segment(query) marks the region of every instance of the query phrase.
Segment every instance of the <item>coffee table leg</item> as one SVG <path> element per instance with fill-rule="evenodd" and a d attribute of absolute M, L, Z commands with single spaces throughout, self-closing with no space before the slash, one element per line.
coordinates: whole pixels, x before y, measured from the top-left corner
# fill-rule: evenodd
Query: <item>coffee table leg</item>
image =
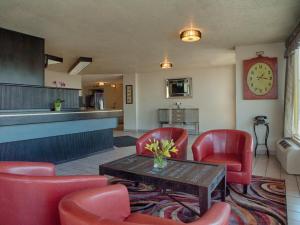
<path fill-rule="evenodd" d="M 201 189 L 200 187 L 199 192 L 199 200 L 200 214 L 201 216 L 210 208 L 211 204 L 211 194 L 209 193 L 207 188 L 206 188 Z"/>
<path fill-rule="evenodd" d="M 226 176 L 224 176 L 224 177 L 220 183 L 219 187 L 220 185 L 221 195 L 221 199 L 224 203 L 225 202 L 226 194 Z"/>

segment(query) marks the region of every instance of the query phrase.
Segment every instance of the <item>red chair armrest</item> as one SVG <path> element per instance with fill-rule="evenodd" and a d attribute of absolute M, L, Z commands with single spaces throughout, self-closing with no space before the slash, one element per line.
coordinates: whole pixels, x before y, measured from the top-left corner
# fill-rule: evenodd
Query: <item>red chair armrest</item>
<path fill-rule="evenodd" d="M 178 152 L 175 156 L 174 154 L 174 158 L 180 159 L 184 159 L 184 161 L 187 157 L 187 152 L 188 138 L 188 134 L 186 130 L 184 130 L 180 137 L 175 141 L 175 146 L 177 147 L 178 151 Z"/>
<path fill-rule="evenodd" d="M 61 201 L 59 205 L 59 209 L 60 219 L 61 225 L 96 225 L 101 224 L 98 216 L 94 214 L 83 209 L 74 203 L 72 202 L 67 202 Z"/>
<path fill-rule="evenodd" d="M 212 142 L 209 137 L 210 134 L 209 131 L 200 135 L 195 141 L 192 146 L 193 157 L 195 161 L 200 161 L 204 158 L 213 153 L 213 147 Z"/>
<path fill-rule="evenodd" d="M 245 141 L 244 148 L 242 152 L 242 164 L 243 166 L 242 171 L 248 172 L 252 171 L 252 167 L 253 149 L 253 140 L 252 136 L 248 133 L 246 133 L 245 136 Z"/>
<path fill-rule="evenodd" d="M 180 225 L 185 223 L 182 223 L 182 222 L 169 219 L 166 219 L 155 216 L 148 215 L 146 214 L 136 213 L 132 213 L 126 220 L 126 222 L 130 222 L 130 224 L 134 223 L 139 224 L 143 224 L 143 225 L 147 224 L 156 225 Z"/>
<path fill-rule="evenodd" d="M 190 225 L 206 225 L 210 224 L 217 225 L 227 225 L 229 224 L 229 220 L 231 209 L 230 205 L 228 203 L 220 202 L 219 203 L 215 203 L 201 218 L 197 221 L 190 223 Z"/>
<path fill-rule="evenodd" d="M 21 175 L 41 176 L 54 176 L 55 174 L 55 165 L 51 163 L 37 162 L 1 162 L 0 165 L 0 173 L 18 174 Z"/>

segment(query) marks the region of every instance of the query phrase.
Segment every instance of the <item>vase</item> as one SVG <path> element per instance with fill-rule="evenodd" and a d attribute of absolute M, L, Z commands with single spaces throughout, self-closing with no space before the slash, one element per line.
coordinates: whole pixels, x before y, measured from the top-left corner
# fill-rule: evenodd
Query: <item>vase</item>
<path fill-rule="evenodd" d="M 57 111 L 61 111 L 61 109 L 62 103 L 60 102 L 54 102 L 54 110 Z"/>
<path fill-rule="evenodd" d="M 154 159 L 154 163 L 153 167 L 156 169 L 162 169 L 166 167 L 167 165 L 167 159 L 163 156 L 155 156 Z"/>

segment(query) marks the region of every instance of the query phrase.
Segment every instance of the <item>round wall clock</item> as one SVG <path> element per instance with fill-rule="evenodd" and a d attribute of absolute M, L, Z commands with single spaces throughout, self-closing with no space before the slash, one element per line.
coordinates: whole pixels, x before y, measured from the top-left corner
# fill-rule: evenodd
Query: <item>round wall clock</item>
<path fill-rule="evenodd" d="M 277 58 L 272 58 L 268 57 L 258 56 L 258 57 L 246 60 L 243 61 L 243 68 L 244 74 L 243 79 L 244 95 L 244 99 L 277 99 L 277 91 L 278 87 L 277 82 Z"/>

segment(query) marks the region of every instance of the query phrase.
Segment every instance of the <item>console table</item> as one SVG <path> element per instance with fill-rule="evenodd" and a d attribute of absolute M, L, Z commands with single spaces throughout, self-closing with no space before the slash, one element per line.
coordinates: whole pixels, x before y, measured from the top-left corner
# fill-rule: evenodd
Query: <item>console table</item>
<path fill-rule="evenodd" d="M 199 109 L 197 108 L 160 108 L 162 109 L 158 109 L 158 120 L 162 128 L 163 127 L 168 126 L 186 128 L 189 132 L 190 133 L 195 134 L 199 134 Z"/>

